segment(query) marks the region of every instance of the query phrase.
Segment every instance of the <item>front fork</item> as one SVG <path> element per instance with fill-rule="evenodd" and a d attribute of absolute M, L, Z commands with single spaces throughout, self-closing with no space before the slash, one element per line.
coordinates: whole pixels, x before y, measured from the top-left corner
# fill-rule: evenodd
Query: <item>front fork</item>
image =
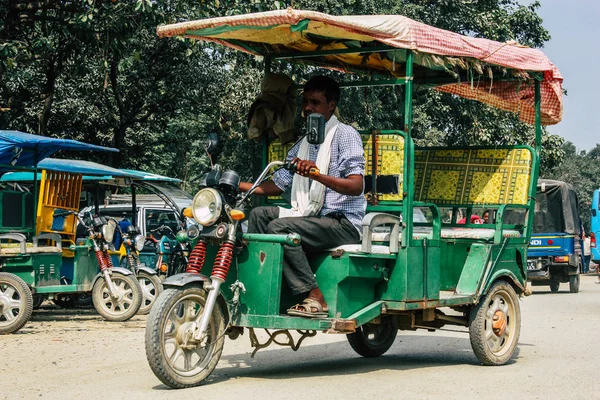
<path fill-rule="evenodd" d="M 115 299 L 119 296 L 111 277 L 112 267 L 113 269 L 112 261 L 107 251 L 101 248 L 98 244 L 95 239 L 92 239 L 93 246 L 102 275 L 104 279 L 109 290 L 109 292 L 112 298 Z"/>
<path fill-rule="evenodd" d="M 195 321 L 198 327 L 194 334 L 194 339 L 200 342 L 205 340 L 209 322 L 218 297 L 220 293 L 220 287 L 225 281 L 230 267 L 232 263 L 234 254 L 235 232 L 236 225 L 232 224 L 228 233 L 228 238 L 221 246 L 215 258 L 211 275 L 211 283 L 204 287 L 208 292 L 204 309 L 204 312 L 198 315 Z"/>

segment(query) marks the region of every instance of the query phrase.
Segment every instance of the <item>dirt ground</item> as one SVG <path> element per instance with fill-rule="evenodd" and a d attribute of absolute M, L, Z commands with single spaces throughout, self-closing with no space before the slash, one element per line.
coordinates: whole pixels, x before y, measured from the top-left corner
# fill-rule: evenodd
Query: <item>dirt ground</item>
<path fill-rule="evenodd" d="M 322 334 L 307 339 L 296 354 L 290 348 L 274 347 L 259 351 L 255 358 L 250 357 L 251 349 L 247 333 L 235 341 L 227 339 L 222 359 L 207 384 L 197 388 L 182 390 L 171 390 L 161 384 L 148 367 L 144 351 L 145 317 L 136 317 L 125 323 L 104 322 L 92 309 L 62 310 L 49 305 L 35 312 L 32 320 L 18 333 L 0 337 L 0 399 L 28 399 L 41 398 L 62 399 L 276 399 L 310 398 L 447 399 L 521 399 L 541 399 L 600 398 L 600 341 L 597 336 L 600 325 L 600 285 L 594 283 L 596 277 L 582 277 L 581 293 L 569 294 L 567 284 L 561 285 L 561 292 L 554 294 L 544 287 L 534 287 L 534 295 L 522 299 L 522 332 L 515 359 L 503 367 L 480 366 L 471 349 L 467 334 L 443 331 L 432 333 L 421 331 L 410 333 L 401 332 L 389 353 L 376 359 L 364 359 L 355 354 L 343 336 Z"/>

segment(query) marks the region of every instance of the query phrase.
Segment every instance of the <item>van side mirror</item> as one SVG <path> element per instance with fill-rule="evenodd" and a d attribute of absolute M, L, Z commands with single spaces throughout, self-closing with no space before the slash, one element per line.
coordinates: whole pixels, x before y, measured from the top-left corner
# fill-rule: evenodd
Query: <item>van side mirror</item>
<path fill-rule="evenodd" d="M 319 145 L 324 142 L 325 134 L 325 120 L 323 115 L 318 113 L 313 113 L 307 116 L 306 123 L 306 127 L 307 141 L 311 144 L 315 145 Z"/>
<path fill-rule="evenodd" d="M 218 143 L 218 137 L 216 133 L 212 132 L 208 134 L 208 141 L 206 147 L 206 149 L 207 153 L 211 154 L 216 150 Z"/>

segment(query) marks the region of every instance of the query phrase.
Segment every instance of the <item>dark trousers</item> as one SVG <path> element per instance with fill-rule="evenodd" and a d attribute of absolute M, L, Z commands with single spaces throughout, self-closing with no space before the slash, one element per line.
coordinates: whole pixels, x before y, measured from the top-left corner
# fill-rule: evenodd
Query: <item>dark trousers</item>
<path fill-rule="evenodd" d="M 345 244 L 359 243 L 360 239 L 358 231 L 342 213 L 336 213 L 325 216 L 313 217 L 293 217 L 279 218 L 279 207 L 266 206 L 253 209 L 250 214 L 248 221 L 248 233 L 281 234 L 298 233 L 301 238 L 301 246 L 295 247 L 284 245 L 283 276 L 294 294 L 306 293 L 318 287 L 317 283 L 308 261 L 306 253 L 327 250 Z"/>

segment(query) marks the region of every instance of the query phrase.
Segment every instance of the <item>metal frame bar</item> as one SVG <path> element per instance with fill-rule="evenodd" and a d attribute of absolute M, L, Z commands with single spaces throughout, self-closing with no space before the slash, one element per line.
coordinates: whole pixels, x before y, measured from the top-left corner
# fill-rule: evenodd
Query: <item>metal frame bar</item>
<path fill-rule="evenodd" d="M 403 50 L 404 49 L 387 46 L 376 46 L 368 48 L 349 48 L 343 49 L 325 50 L 309 52 L 280 53 L 279 55 L 272 56 L 273 59 L 294 59 L 307 58 L 331 55 L 353 54 L 368 53 L 383 52 L 387 52 L 399 50 Z"/>
<path fill-rule="evenodd" d="M 413 114 L 412 105 L 413 83 L 413 52 L 409 50 L 407 52 L 405 86 L 405 104 L 404 127 L 405 136 L 404 145 L 403 194 L 401 194 L 403 198 L 403 223 L 405 227 L 402 232 L 402 247 L 413 245 L 413 204 L 414 200 L 411 194 L 414 190 L 414 143 L 412 137 L 412 122 Z"/>

